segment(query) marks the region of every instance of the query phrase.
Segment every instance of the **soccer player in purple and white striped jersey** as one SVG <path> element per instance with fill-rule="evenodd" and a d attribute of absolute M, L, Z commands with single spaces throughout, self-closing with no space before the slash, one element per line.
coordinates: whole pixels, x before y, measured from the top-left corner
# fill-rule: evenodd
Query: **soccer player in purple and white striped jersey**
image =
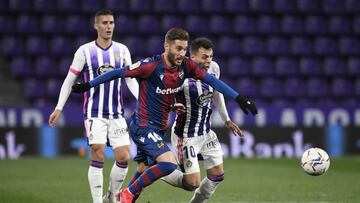
<path fill-rule="evenodd" d="M 212 107 L 214 102 L 224 122 L 226 127 L 233 131 L 235 135 L 243 136 L 243 134 L 238 126 L 229 119 L 223 95 L 204 82 L 191 78 L 187 78 L 184 82 L 181 91 L 178 92 L 176 99 L 180 113 L 178 111 L 171 133 L 171 140 L 174 152 L 181 169 L 181 171 L 177 170 L 162 179 L 173 186 L 182 188 L 189 191 L 195 191 L 190 203 L 199 203 L 207 201 L 215 191 L 218 185 L 224 178 L 223 160 L 222 157 L 223 153 L 216 134 L 210 128 L 211 125 L 210 120 L 212 112 Z M 208 38 L 196 38 L 192 43 L 190 47 L 190 58 L 209 74 L 211 74 L 218 79 L 220 76 L 220 69 L 218 64 L 213 61 L 213 44 Z M 200 170 L 197 154 L 201 154 L 204 160 L 204 167 L 208 175 L 201 181 Z"/>
<path fill-rule="evenodd" d="M 127 124 L 123 116 L 123 107 L 121 85 L 121 78 L 100 85 L 83 94 L 84 98 L 83 110 L 85 127 L 88 140 L 91 150 L 91 162 L 88 172 L 88 176 L 92 198 L 94 203 L 103 203 L 103 176 L 104 150 L 107 143 L 113 148 L 116 160 L 111 170 L 108 193 L 104 196 L 104 200 L 111 202 L 115 202 L 115 196 L 121 187 L 128 171 L 129 149 L 130 143 Z M 97 39 L 79 47 L 74 56 L 73 61 L 70 67 L 61 89 L 57 105 L 54 111 L 50 116 L 49 121 L 50 126 L 54 127 L 57 123 L 63 108 L 71 92 L 71 88 L 78 76 L 81 74 L 85 83 L 105 73 L 118 68 L 132 64 L 129 50 L 125 45 L 118 42 L 112 41 L 114 29 L 114 17 L 112 11 L 106 10 L 101 10 L 96 13 L 95 18 L 94 27 L 97 32 Z M 125 81 L 132 94 L 137 98 L 138 96 L 138 82 L 134 79 L 126 78 Z"/>

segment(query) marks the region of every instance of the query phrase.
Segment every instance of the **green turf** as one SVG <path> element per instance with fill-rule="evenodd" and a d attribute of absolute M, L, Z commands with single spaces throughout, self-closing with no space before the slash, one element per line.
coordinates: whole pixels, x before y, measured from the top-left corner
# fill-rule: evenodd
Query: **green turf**
<path fill-rule="evenodd" d="M 360 202 L 360 157 L 332 158 L 330 169 L 325 175 L 314 177 L 305 174 L 299 166 L 297 159 L 225 159 L 225 180 L 220 186 L 209 203 L 262 202 L 300 203 L 305 202 L 332 202 L 336 203 L 343 202 Z M 90 194 L 87 179 L 88 160 L 82 158 L 68 157 L 53 159 L 28 158 L 14 160 L 0 160 L 0 203 L 7 203 L 87 203 L 91 202 Z M 164 203 L 181 202 L 187 202 L 193 194 L 170 186 L 160 181 L 158 181 L 145 190 L 138 202 Z M 113 161 L 107 160 L 105 164 L 105 188 L 108 183 L 108 174 Z M 132 175 L 134 168 L 132 163 L 128 177 Z"/>

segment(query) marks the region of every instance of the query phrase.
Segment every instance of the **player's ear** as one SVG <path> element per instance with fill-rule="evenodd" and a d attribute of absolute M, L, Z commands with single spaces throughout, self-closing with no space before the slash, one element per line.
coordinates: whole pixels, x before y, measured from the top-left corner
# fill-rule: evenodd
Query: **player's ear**
<path fill-rule="evenodd" d="M 169 43 L 165 41 L 164 43 L 164 47 L 165 51 L 169 51 Z"/>

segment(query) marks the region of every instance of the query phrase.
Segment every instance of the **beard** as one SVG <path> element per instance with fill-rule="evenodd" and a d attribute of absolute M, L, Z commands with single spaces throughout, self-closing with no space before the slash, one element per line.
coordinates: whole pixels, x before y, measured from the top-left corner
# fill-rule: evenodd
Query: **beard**
<path fill-rule="evenodd" d="M 171 65 L 172 66 L 178 66 L 178 64 L 176 64 L 176 59 L 180 59 L 181 58 L 182 61 L 184 58 L 185 57 L 178 57 L 180 58 L 175 58 L 175 55 L 170 52 L 167 54 L 167 58 Z"/>

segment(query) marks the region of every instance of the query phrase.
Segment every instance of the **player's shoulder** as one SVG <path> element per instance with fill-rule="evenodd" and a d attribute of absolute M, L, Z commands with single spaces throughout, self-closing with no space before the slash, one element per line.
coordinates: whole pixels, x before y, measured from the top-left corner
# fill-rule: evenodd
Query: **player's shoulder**
<path fill-rule="evenodd" d="M 210 65 L 209 72 L 211 72 L 218 76 L 220 75 L 220 68 L 218 63 L 214 61 L 212 61 Z"/>
<path fill-rule="evenodd" d="M 124 44 L 116 41 L 112 41 L 112 42 L 115 47 L 119 47 L 121 49 L 128 50 L 128 47 Z"/>
<path fill-rule="evenodd" d="M 155 67 L 155 65 L 159 63 L 160 61 L 161 63 L 161 55 L 155 55 L 150 57 L 144 58 L 131 65 L 130 69 L 134 69 L 139 67 L 141 66 L 145 66 L 145 64 L 148 68 L 149 65 Z"/>

